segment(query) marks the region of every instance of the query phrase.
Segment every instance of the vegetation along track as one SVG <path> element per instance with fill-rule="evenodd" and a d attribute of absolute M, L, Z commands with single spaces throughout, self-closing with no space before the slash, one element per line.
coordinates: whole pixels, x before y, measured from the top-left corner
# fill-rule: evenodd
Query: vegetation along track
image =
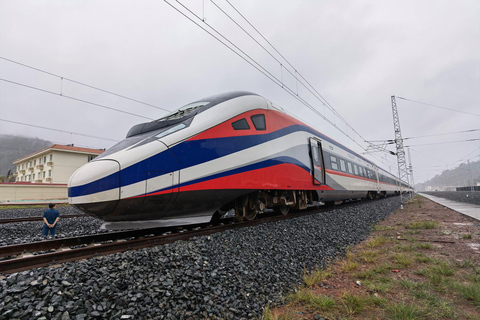
<path fill-rule="evenodd" d="M 85 259 L 98 255 L 102 255 L 138 249 L 184 240 L 197 236 L 207 235 L 232 229 L 252 226 L 294 218 L 326 211 L 334 210 L 335 207 L 313 207 L 307 210 L 287 215 L 264 214 L 262 218 L 258 218 L 252 221 L 234 222 L 234 219 L 222 219 L 218 225 L 206 224 L 191 225 L 186 227 L 138 229 L 77 237 L 59 239 L 16 245 L 12 245 L 0 247 L 0 272 L 6 274 L 47 266 L 52 263 L 60 263 Z M 342 205 L 342 207 L 355 205 L 361 202 L 350 202 Z"/>

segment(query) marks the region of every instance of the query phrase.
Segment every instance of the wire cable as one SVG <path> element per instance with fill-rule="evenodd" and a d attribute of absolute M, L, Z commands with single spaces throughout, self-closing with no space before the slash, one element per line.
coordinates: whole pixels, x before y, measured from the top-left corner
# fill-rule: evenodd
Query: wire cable
<path fill-rule="evenodd" d="M 295 72 L 297 74 L 303 79 L 318 96 L 317 98 L 325 105 L 336 115 L 348 126 L 361 138 L 365 140 L 331 105 L 308 81 L 303 75 L 299 73 L 295 67 L 279 52 L 263 35 L 236 7 L 227 0 L 226 1 L 245 21 L 265 40 L 282 58 Z M 303 86 L 308 89 L 302 82 Z M 314 94 L 309 90 L 314 96 Z M 281 63 L 278 60 L 276 61 Z M 289 73 L 294 75 L 291 72 Z"/>
<path fill-rule="evenodd" d="M 99 104 L 85 100 L 61 94 L 47 90 L 39 88 L 16 82 L 2 78 L 0 78 L 0 80 L 9 83 L 25 87 L 54 95 L 77 101 L 96 106 L 110 110 L 134 116 L 139 117 L 150 120 L 156 120 L 154 119 L 125 111 Z"/>
<path fill-rule="evenodd" d="M 472 139 L 462 140 L 454 141 L 440 142 L 436 143 L 420 144 L 416 145 L 404 146 L 405 148 L 410 147 L 423 146 L 430 145 L 447 144 L 452 143 L 456 143 L 467 142 L 476 141 L 480 140 L 480 138 L 475 138 L 477 139 Z"/>
<path fill-rule="evenodd" d="M 62 80 L 64 80 L 81 85 L 86 87 L 106 93 L 119 97 L 141 104 L 145 105 L 161 110 L 169 112 L 171 111 L 160 107 L 131 98 L 103 89 L 90 85 L 71 79 L 52 73 L 38 68 L 34 67 L 0 56 L 0 59 L 28 68 L 56 77 Z"/>
<path fill-rule="evenodd" d="M 428 135 L 421 136 L 409 137 L 403 138 L 403 140 L 415 139 L 419 138 L 423 138 L 430 137 L 447 135 L 456 134 L 473 132 L 480 131 L 480 129 L 473 129 L 469 130 L 461 131 L 456 132 L 444 133 Z M 367 142 L 386 142 L 389 144 L 395 143 L 395 140 L 391 139 L 387 140 L 372 140 Z"/>
<path fill-rule="evenodd" d="M 363 149 L 366 149 L 346 133 L 333 122 L 320 113 L 319 111 L 307 102 L 302 98 L 296 95 L 294 90 L 285 85 L 276 77 L 263 67 L 246 53 L 239 48 L 214 28 L 210 25 L 204 21 L 197 15 L 179 1 L 176 0 L 183 8 L 189 12 L 199 20 L 203 22 L 214 31 L 221 37 L 225 39 L 229 43 L 243 53 L 246 57 L 243 56 L 238 52 L 209 31 L 196 22 L 191 18 L 179 9 L 170 3 L 166 0 L 163 1 L 193 23 L 206 32 L 233 52 L 255 68 L 280 87 L 286 91 L 296 99 L 306 106 L 345 135 L 356 144 Z M 251 61 L 247 60 L 250 59 Z"/>
<path fill-rule="evenodd" d="M 480 114 L 471 113 L 455 109 L 453 109 L 436 105 L 431 104 L 413 100 L 401 97 L 395 96 L 399 99 L 425 105 L 443 109 L 456 112 L 472 115 L 480 117 Z"/>
<path fill-rule="evenodd" d="M 108 138 L 101 137 L 90 135 L 74 132 L 73 132 L 45 127 L 31 124 L 25 123 L 9 120 L 4 119 L 0 119 L 0 121 L 16 124 L 21 125 L 38 128 L 48 130 L 65 133 L 78 135 L 81 136 L 111 141 L 115 142 L 119 142 L 119 140 L 116 140 Z"/>

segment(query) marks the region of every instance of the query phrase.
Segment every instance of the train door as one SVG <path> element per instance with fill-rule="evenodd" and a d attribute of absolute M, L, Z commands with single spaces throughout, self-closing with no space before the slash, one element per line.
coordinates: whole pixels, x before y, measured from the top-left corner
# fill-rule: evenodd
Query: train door
<path fill-rule="evenodd" d="M 312 168 L 313 184 L 318 185 L 325 184 L 325 171 L 323 155 L 321 141 L 315 138 L 310 138 L 310 155 L 312 163 Z"/>

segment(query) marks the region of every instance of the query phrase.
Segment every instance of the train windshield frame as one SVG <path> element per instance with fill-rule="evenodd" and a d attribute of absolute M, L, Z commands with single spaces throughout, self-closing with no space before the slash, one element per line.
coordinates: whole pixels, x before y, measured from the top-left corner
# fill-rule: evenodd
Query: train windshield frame
<path fill-rule="evenodd" d="M 211 102 L 207 102 L 203 101 L 204 102 L 195 102 L 181 107 L 171 112 L 165 116 L 155 121 L 158 122 L 173 120 L 179 119 L 202 107 L 203 107 Z"/>

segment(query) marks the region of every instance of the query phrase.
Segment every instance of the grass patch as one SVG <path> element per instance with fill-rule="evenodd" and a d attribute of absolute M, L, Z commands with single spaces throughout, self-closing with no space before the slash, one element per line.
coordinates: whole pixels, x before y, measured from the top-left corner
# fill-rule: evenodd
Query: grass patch
<path fill-rule="evenodd" d="M 367 241 L 365 244 L 367 247 L 371 248 L 375 248 L 381 246 L 382 246 L 386 243 L 388 239 L 386 237 L 382 236 L 377 236 L 379 237 L 376 237 Z"/>
<path fill-rule="evenodd" d="M 398 284 L 402 287 L 410 291 L 418 289 L 422 284 L 408 279 L 402 279 L 398 281 Z"/>
<path fill-rule="evenodd" d="M 256 316 L 256 319 L 265 320 L 289 320 L 294 319 L 292 313 L 282 314 L 281 315 L 275 314 L 267 305 L 264 310 L 261 318 L 257 318 Z"/>
<path fill-rule="evenodd" d="M 392 265 L 388 264 L 385 264 L 387 263 L 376 266 L 371 270 L 378 274 L 385 274 L 391 270 L 394 269 Z"/>
<path fill-rule="evenodd" d="M 377 261 L 378 259 L 378 251 L 366 250 L 361 252 L 360 253 L 360 257 L 363 262 L 368 263 L 373 263 Z"/>
<path fill-rule="evenodd" d="M 433 229 L 438 227 L 439 223 L 438 221 L 415 221 L 410 223 L 404 228 L 409 229 Z"/>
<path fill-rule="evenodd" d="M 304 270 L 304 274 L 302 278 L 304 283 L 307 287 L 311 287 L 319 282 L 324 280 L 332 276 L 331 272 L 325 271 L 327 270 L 318 269 L 310 272 L 306 272 L 308 271 Z"/>
<path fill-rule="evenodd" d="M 419 243 L 415 245 L 415 248 L 420 249 L 428 249 L 428 250 L 433 248 L 433 245 L 429 243 L 425 242 L 421 243 Z"/>
<path fill-rule="evenodd" d="M 372 231 L 385 231 L 398 229 L 396 227 L 388 226 L 384 226 L 376 225 L 371 228 Z"/>
<path fill-rule="evenodd" d="M 341 269 L 343 273 L 346 273 L 356 269 L 358 267 L 358 263 L 354 261 L 350 260 L 345 260 L 341 262 Z"/>
<path fill-rule="evenodd" d="M 372 279 L 376 277 L 377 275 L 377 274 L 373 269 L 370 269 L 356 273 L 355 274 L 356 277 L 360 279 Z"/>
<path fill-rule="evenodd" d="M 463 239 L 467 240 L 472 239 L 472 234 L 464 234 L 462 235 L 462 239 Z"/>
<path fill-rule="evenodd" d="M 412 244 L 403 244 L 395 247 L 395 251 L 400 252 L 410 251 L 414 250 L 416 246 Z"/>
<path fill-rule="evenodd" d="M 379 279 L 377 280 L 367 280 L 363 283 L 368 289 L 378 293 L 385 293 L 390 292 L 390 290 L 392 286 L 392 282 L 389 278 L 383 277 L 383 279 L 388 279 L 388 281 L 383 281 Z"/>
<path fill-rule="evenodd" d="M 355 295 L 348 293 L 344 293 L 341 297 L 341 302 L 350 316 L 351 315 L 357 313 L 359 313 L 364 310 L 367 304 L 367 303 L 366 299 L 361 296 Z"/>
<path fill-rule="evenodd" d="M 430 268 L 431 272 L 439 274 L 443 276 L 452 276 L 455 272 L 455 270 L 450 263 L 443 261 L 436 261 L 435 265 Z"/>
<path fill-rule="evenodd" d="M 433 259 L 429 257 L 422 253 L 415 253 L 415 261 L 422 263 L 430 263 L 434 260 Z"/>
<path fill-rule="evenodd" d="M 401 253 L 398 253 L 390 255 L 390 259 L 397 265 L 403 268 L 407 268 L 411 266 L 413 263 L 413 259 L 408 255 Z"/>
<path fill-rule="evenodd" d="M 456 283 L 453 287 L 455 289 L 461 294 L 463 298 L 472 302 L 476 307 L 480 307 L 480 284 L 478 283 L 473 283 L 466 285 Z"/>
<path fill-rule="evenodd" d="M 399 303 L 392 303 L 386 306 L 388 313 L 390 319 L 399 320 L 410 320 L 423 319 L 426 315 L 424 311 L 416 306 L 411 304 L 406 304 L 401 302 Z"/>
<path fill-rule="evenodd" d="M 289 299 L 294 302 L 302 302 L 307 305 L 315 308 L 322 311 L 327 311 L 332 309 L 336 307 L 337 303 L 334 299 L 327 296 L 326 295 L 316 296 L 312 291 L 303 289 L 298 291 L 295 293 L 289 296 Z"/>

